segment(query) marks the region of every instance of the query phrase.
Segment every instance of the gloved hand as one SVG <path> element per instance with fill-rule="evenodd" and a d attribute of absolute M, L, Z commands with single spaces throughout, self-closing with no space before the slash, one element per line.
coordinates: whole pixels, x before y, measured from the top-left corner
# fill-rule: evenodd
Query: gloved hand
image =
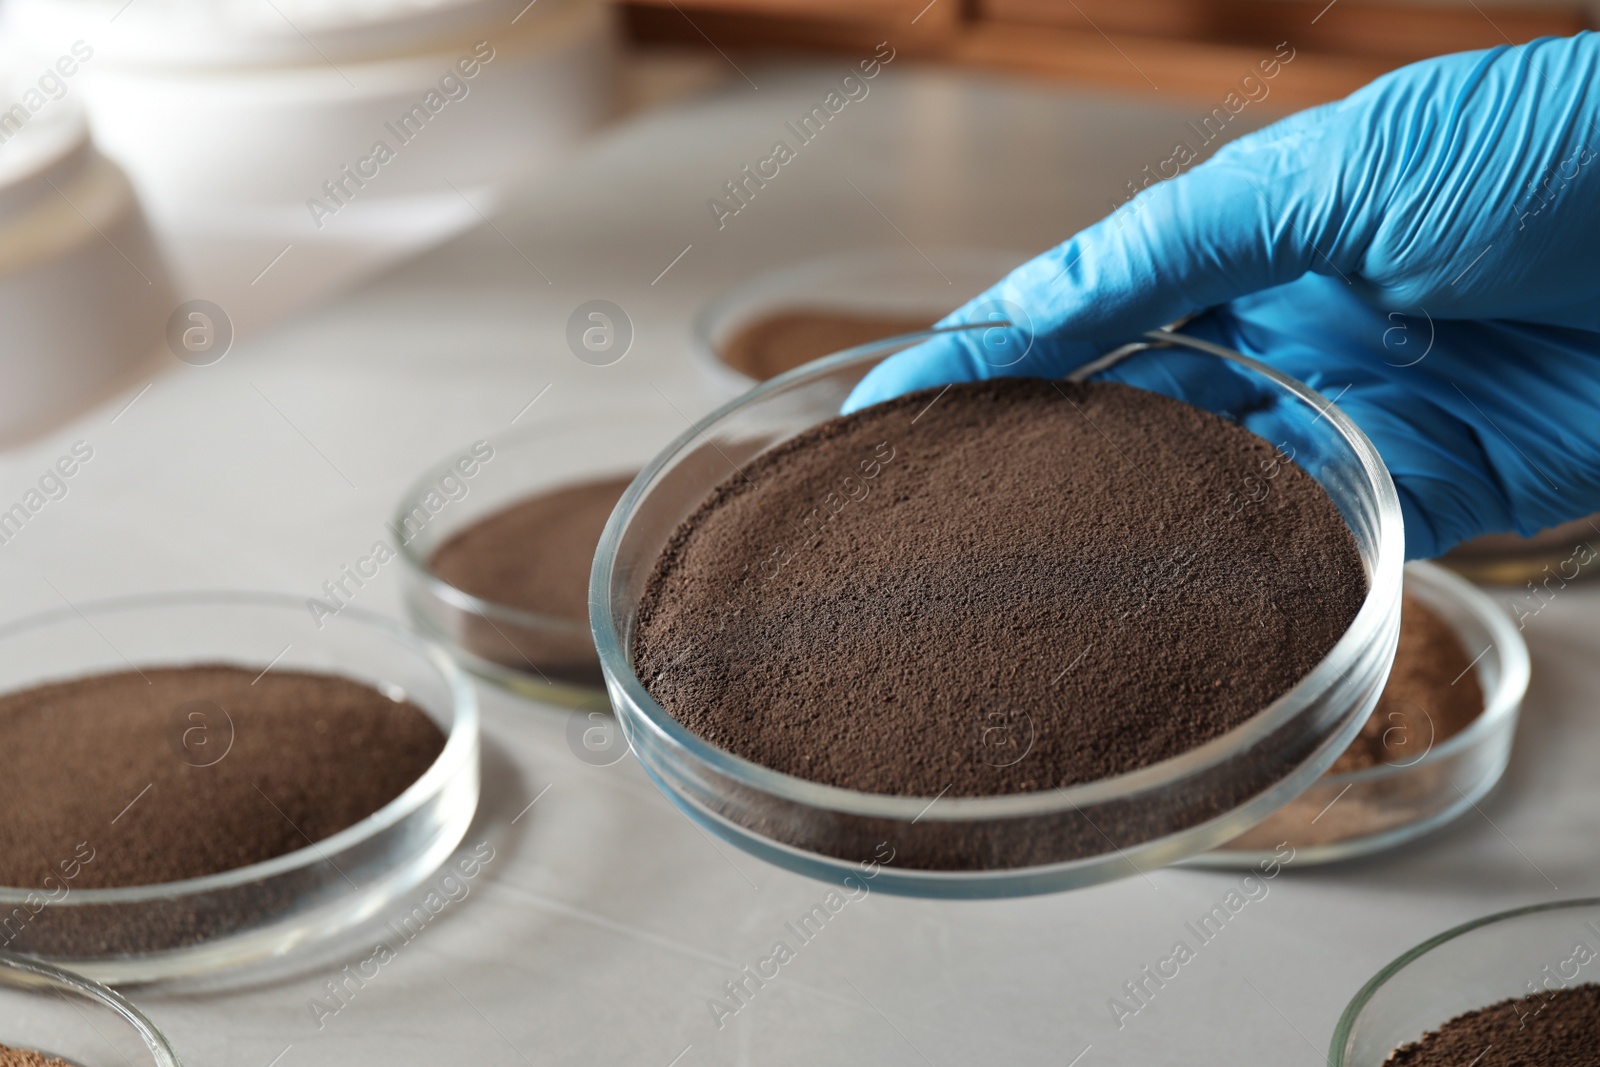
<path fill-rule="evenodd" d="M 857 386 L 846 411 L 918 388 L 1001 375 L 1060 376 L 1149 329 L 1203 311 L 1182 330 L 1260 358 L 1333 398 L 1377 445 L 1400 491 L 1409 558 L 1433 557 L 1468 537 L 1511 530 L 1526 534 L 1600 509 L 1600 37 L 1586 34 L 1428 60 L 1386 75 L 1344 100 L 1305 111 L 1226 146 L 1204 165 L 1147 189 L 1100 222 L 1022 267 L 939 324 L 991 321 L 995 309 L 1023 310 L 1032 327 L 968 331 L 938 337 L 888 359 Z"/>

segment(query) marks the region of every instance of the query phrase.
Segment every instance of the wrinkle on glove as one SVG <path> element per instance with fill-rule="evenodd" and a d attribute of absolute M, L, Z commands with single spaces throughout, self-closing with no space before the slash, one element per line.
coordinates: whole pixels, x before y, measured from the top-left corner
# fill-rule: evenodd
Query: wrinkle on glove
<path fill-rule="evenodd" d="M 1405 514 L 1408 558 L 1436 556 L 1462 540 L 1492 532 L 1531 533 L 1600 509 L 1600 143 L 1600 37 L 1584 34 L 1428 60 L 1388 74 L 1342 101 L 1302 112 L 1228 145 L 1195 169 L 1144 191 L 1103 220 L 1017 270 L 938 324 L 1017 322 L 936 337 L 887 360 L 868 375 L 845 403 L 846 412 L 914 389 L 1006 375 L 1062 376 L 1117 345 L 1185 316 L 1205 313 L 1184 331 L 1239 349 L 1330 395 L 1373 440 L 1394 477 Z"/>

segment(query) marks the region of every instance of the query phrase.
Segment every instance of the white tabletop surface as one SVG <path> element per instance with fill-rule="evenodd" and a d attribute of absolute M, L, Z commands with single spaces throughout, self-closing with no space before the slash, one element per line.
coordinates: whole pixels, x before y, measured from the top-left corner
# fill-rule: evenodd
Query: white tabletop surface
<path fill-rule="evenodd" d="M 580 762 L 566 744 L 567 713 L 484 689 L 485 793 L 468 845 L 488 839 L 497 853 L 471 891 L 320 1029 L 309 1004 L 335 966 L 205 995 L 147 988 L 132 991 L 191 1064 L 248 1067 L 410 1063 L 711 1065 L 718 1064 L 1320 1064 L 1338 1014 L 1359 985 L 1405 947 L 1460 921 L 1519 904 L 1594 893 L 1600 888 L 1600 733 L 1592 704 L 1600 679 L 1600 588 L 1572 587 L 1528 624 L 1535 677 L 1511 770 L 1499 792 L 1451 828 L 1402 852 L 1335 868 L 1287 870 L 1139 1014 L 1117 1027 L 1107 1002 L 1237 884 L 1238 875 L 1175 869 L 1066 895 L 982 903 L 942 903 L 872 895 L 848 907 L 736 1016 L 719 1028 L 706 1004 L 826 890 L 707 838 L 660 797 L 631 758 L 603 769 Z M 171 366 L 142 396 L 130 391 L 48 438 L 0 458 L 0 499 L 14 500 L 77 438 L 96 449 L 65 499 L 51 503 L 0 554 L 7 616 L 127 592 L 193 587 L 278 589 L 306 597 L 371 544 L 394 501 L 421 467 L 462 443 L 503 427 L 549 384 L 520 424 L 591 412 L 595 432 L 634 432 L 606 414 L 620 403 L 697 416 L 715 400 L 688 361 L 687 323 L 704 302 L 756 271 L 839 248 L 912 242 L 925 250 L 968 243 L 1040 250 L 1101 214 L 1143 165 L 1169 156 L 1187 109 L 892 68 L 720 233 L 705 203 L 742 165 L 766 156 L 784 121 L 810 109 L 847 64 L 748 66 L 716 92 L 625 123 L 521 195 L 501 217 L 315 312 L 247 340 L 214 367 Z M 563 340 L 569 312 L 594 297 L 620 303 L 638 330 L 632 352 L 610 368 L 580 363 Z M 399 615 L 393 566 L 359 594 L 362 606 Z"/>

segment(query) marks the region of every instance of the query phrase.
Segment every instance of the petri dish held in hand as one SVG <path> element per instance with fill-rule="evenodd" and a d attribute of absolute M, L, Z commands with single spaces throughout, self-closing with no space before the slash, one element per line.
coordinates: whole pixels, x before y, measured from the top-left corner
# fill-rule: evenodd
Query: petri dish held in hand
<path fill-rule="evenodd" d="M 928 896 L 998 896 L 1052 891 L 1121 877 L 1216 847 L 1251 827 L 1309 786 L 1348 746 L 1375 705 L 1397 641 L 1403 548 L 1397 497 L 1375 450 L 1355 426 L 1317 394 L 1255 360 L 1191 339 L 1161 334 L 1086 368 L 1083 379 L 1114 369 L 1121 383 L 1010 381 L 903 399 L 834 420 L 851 387 L 882 360 L 930 334 L 847 351 L 765 383 L 681 436 L 635 480 L 606 527 L 592 577 L 591 622 L 613 704 L 643 766 L 683 811 L 713 832 L 779 865 L 838 882 L 872 863 L 875 888 Z M 828 446 L 867 424 L 883 446 L 826 485 Z M 766 524 L 778 536 L 770 562 L 749 559 L 743 539 Z M 1146 447 L 1163 485 L 1145 486 L 1129 451 Z M 1309 622 L 1321 627 L 1298 662 L 1288 635 Z M 1069 618 L 1074 602 L 1105 614 L 1099 629 Z M 708 612 L 707 581 L 728 601 L 721 619 Z M 986 436 L 1002 414 L 1025 432 Z M 783 470 L 818 460 L 806 478 L 783 480 Z M 1053 458 L 1047 478 L 1036 471 L 1039 442 Z M 726 505 L 749 498 L 773 504 L 739 513 Z M 1034 520 L 1058 540 L 1029 540 Z M 817 510 L 796 508 L 814 487 Z"/>

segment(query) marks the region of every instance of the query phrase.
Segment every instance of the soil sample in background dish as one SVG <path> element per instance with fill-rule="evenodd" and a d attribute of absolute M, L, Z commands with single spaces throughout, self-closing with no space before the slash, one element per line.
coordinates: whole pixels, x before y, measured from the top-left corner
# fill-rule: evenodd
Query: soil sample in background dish
<path fill-rule="evenodd" d="M 1118 384 L 1004 379 L 916 393 L 822 424 L 758 457 L 713 492 L 670 539 L 643 593 L 635 640 L 635 673 L 667 711 L 711 744 L 790 775 L 873 794 L 973 796 L 1032 792 L 1114 776 L 1181 754 L 1238 727 L 1294 685 L 1329 652 L 1359 611 L 1368 587 L 1354 539 L 1323 488 L 1270 444 L 1231 422 L 1183 403 Z"/>
<path fill-rule="evenodd" d="M 1408 593 L 1402 599 L 1401 627 L 1395 660 L 1378 704 L 1358 735 L 1327 774 L 1331 776 L 1388 767 L 1386 774 L 1342 785 L 1328 777 L 1225 846 L 1224 851 L 1271 851 L 1286 842 L 1298 848 L 1335 845 L 1368 838 L 1432 818 L 1461 796 L 1454 784 L 1459 768 L 1422 762 L 1427 755 L 1475 722 L 1485 712 L 1485 697 L 1471 657 L 1454 629 L 1422 600 Z"/>
<path fill-rule="evenodd" d="M 599 685 L 598 661 L 588 626 L 588 585 L 591 566 L 606 521 L 633 477 L 629 475 L 566 486 L 519 501 L 457 532 L 431 554 L 429 568 L 441 581 L 482 600 L 540 617 L 523 623 L 514 618 L 470 618 L 462 642 L 469 651 L 488 661 L 562 681 Z"/>
<path fill-rule="evenodd" d="M 1600 527 L 1600 513 L 1555 526 L 1528 537 L 1511 534 L 1495 534 L 1482 536 L 1459 545 L 1438 560 L 1478 584 L 1522 586 L 1529 581 L 1542 582 L 1554 575 L 1563 585 L 1568 581 L 1591 578 L 1600 572 L 1595 563 L 1600 557 L 1591 543 Z"/>
<path fill-rule="evenodd" d="M 720 346 L 719 355 L 724 363 L 757 381 L 765 381 L 818 358 L 873 341 L 928 329 L 937 316 L 860 312 L 822 309 L 776 310 L 744 324 Z"/>
<path fill-rule="evenodd" d="M 1484 711 L 1484 695 L 1472 668 L 1471 658 L 1450 626 L 1417 598 L 1407 594 L 1403 597 L 1400 635 L 1394 664 L 1377 706 L 1361 732 L 1328 773 L 1340 774 L 1386 764 L 1410 765 L 1434 747 L 1463 730 Z"/>
<path fill-rule="evenodd" d="M 443 751 L 444 734 L 422 710 L 348 678 L 288 670 L 210 666 L 155 668 L 87 676 L 0 695 L 0 812 L 0 886 L 53 888 L 65 877 L 71 890 L 150 885 L 206 876 L 262 862 L 321 841 L 378 811 L 418 779 Z"/>
<path fill-rule="evenodd" d="M 18 1049 L 0 1044 L 0 1067 L 74 1067 L 65 1060 L 32 1050 Z"/>
<path fill-rule="evenodd" d="M 1418 1041 L 1395 1050 L 1385 1063 L 1398 1067 L 1600 1067 L 1600 986 L 1591 983 L 1550 992 L 1510 999 L 1456 1017 Z"/>

